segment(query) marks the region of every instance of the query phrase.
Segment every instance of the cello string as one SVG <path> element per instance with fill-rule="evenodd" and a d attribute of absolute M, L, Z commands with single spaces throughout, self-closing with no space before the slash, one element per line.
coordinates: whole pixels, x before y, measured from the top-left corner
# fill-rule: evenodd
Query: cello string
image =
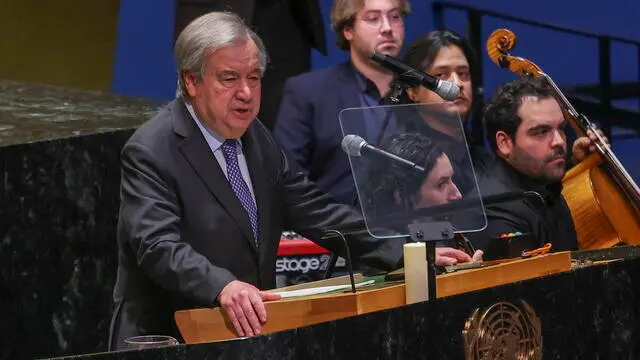
<path fill-rule="evenodd" d="M 612 150 L 610 145 L 597 129 L 597 128 L 585 115 L 578 113 L 549 75 L 541 71 L 537 71 L 539 75 L 544 77 L 557 95 L 571 116 L 576 120 L 576 124 L 580 126 L 585 135 L 590 131 L 597 137 L 594 143 L 598 152 L 609 160 L 608 162 L 613 164 L 613 170 L 617 176 L 623 177 L 625 182 L 630 185 L 630 189 L 619 182 L 619 183 L 627 192 L 632 191 L 628 195 L 637 201 L 640 199 L 640 189 L 634 180 L 626 170 L 620 161 Z"/>

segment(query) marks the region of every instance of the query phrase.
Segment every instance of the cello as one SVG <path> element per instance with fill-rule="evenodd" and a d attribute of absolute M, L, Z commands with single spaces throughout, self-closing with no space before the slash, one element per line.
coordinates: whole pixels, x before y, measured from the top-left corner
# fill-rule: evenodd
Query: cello
<path fill-rule="evenodd" d="M 551 88 L 568 122 L 579 136 L 586 136 L 589 131 L 596 135 L 595 146 L 597 150 L 568 171 L 562 179 L 563 188 L 562 193 L 570 209 L 577 234 L 579 249 L 593 249 L 606 248 L 618 245 L 640 245 L 640 189 L 615 155 L 605 138 L 597 131 L 597 127 L 585 116 L 575 109 L 549 75 L 545 74 L 539 66 L 527 59 L 510 55 L 509 51 L 516 45 L 516 35 L 508 29 L 497 29 L 489 36 L 486 46 L 489 58 L 501 68 L 505 68 L 521 76 L 544 77 Z"/>

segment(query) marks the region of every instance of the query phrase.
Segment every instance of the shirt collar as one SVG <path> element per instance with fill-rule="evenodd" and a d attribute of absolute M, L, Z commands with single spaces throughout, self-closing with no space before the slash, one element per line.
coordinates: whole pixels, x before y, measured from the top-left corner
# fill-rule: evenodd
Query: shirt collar
<path fill-rule="evenodd" d="M 506 160 L 499 156 L 495 156 L 495 160 L 496 166 L 498 166 L 500 172 L 502 172 L 511 184 L 520 190 L 529 191 L 535 191 L 541 194 L 547 201 L 555 198 L 561 196 L 562 186 L 561 180 L 550 184 L 545 184 L 534 180 L 521 173 L 511 166 Z"/>
<path fill-rule="evenodd" d="M 201 120 L 197 116 L 193 107 L 188 100 L 184 100 L 185 105 L 188 111 L 205 138 L 214 151 L 218 150 L 222 144 L 226 139 L 220 135 L 215 131 L 208 126 Z M 240 139 L 237 139 L 240 146 L 242 144 Z"/>
<path fill-rule="evenodd" d="M 358 86 L 359 90 L 363 93 L 376 96 L 379 98 L 381 97 L 376 85 L 373 81 L 368 78 L 355 67 L 351 61 L 349 61 L 350 68 L 355 76 Z"/>

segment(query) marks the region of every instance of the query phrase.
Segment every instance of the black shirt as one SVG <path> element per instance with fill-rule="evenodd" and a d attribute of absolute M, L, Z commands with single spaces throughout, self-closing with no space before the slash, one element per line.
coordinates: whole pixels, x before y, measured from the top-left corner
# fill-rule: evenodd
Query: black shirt
<path fill-rule="evenodd" d="M 538 245 L 542 246 L 548 242 L 552 243 L 552 251 L 578 250 L 577 237 L 569 207 L 561 194 L 562 186 L 561 181 L 547 186 L 533 181 L 517 171 L 501 158 L 497 158 L 488 169 L 479 176 L 479 188 L 482 196 L 486 196 L 515 191 L 536 191 L 545 199 L 532 198 L 485 206 L 487 221 L 487 228 L 480 232 L 467 234 L 475 248 L 486 249 L 491 237 L 498 237 L 502 234 L 515 232 L 530 233 L 533 239 L 538 241 Z"/>

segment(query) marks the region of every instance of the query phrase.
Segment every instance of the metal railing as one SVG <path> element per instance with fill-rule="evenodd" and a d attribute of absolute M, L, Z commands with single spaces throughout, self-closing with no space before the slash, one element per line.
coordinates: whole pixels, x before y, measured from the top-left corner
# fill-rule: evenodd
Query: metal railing
<path fill-rule="evenodd" d="M 640 41 L 626 38 L 588 32 L 536 21 L 530 20 L 493 11 L 450 2 L 436 2 L 432 3 L 434 22 L 437 29 L 445 29 L 444 20 L 444 13 L 446 9 L 460 10 L 466 12 L 468 25 L 467 39 L 478 55 L 477 64 L 478 68 L 476 80 L 480 83 L 473 85 L 482 88 L 483 84 L 482 63 L 482 56 L 484 45 L 482 37 L 482 21 L 484 17 L 488 17 L 505 20 L 592 39 L 597 39 L 598 43 L 599 77 L 599 88 L 596 92 L 599 99 L 599 105 L 595 108 L 592 102 L 581 100 L 571 94 L 567 94 L 577 108 L 588 107 L 592 111 L 589 115 L 600 120 L 602 129 L 606 136 L 611 139 L 611 126 L 615 125 L 634 129 L 640 133 L 640 113 L 633 112 L 613 107 L 612 102 L 614 98 L 614 88 L 611 76 L 611 46 L 613 42 L 631 45 L 635 46 L 640 59 Z M 481 116 L 474 116 L 472 120 L 472 133 L 475 139 L 484 139 L 483 129 Z M 635 91 L 635 96 L 640 98 L 640 60 L 638 64 L 638 82 Z M 600 115 L 608 115 L 605 117 L 597 116 L 593 111 Z"/>

